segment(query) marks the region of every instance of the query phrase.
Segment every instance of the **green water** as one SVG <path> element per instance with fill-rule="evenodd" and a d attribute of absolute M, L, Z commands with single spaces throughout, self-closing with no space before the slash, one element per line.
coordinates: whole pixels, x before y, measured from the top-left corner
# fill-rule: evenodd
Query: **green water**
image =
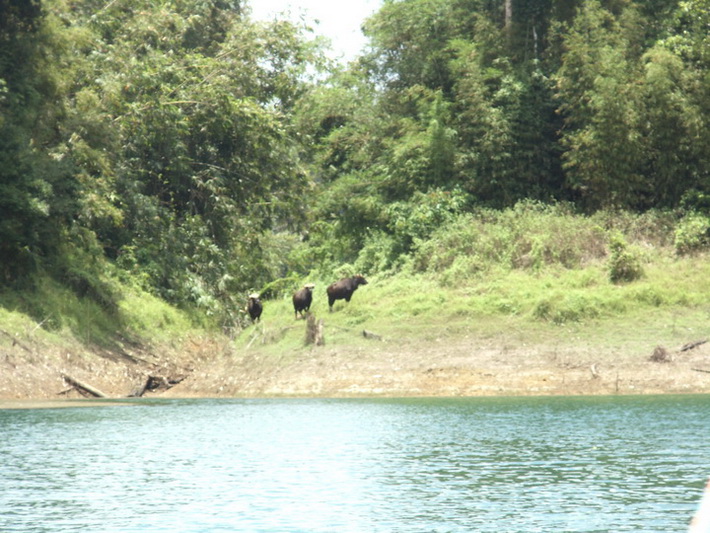
<path fill-rule="evenodd" d="M 132 402 L 121 406 L 59 409 L 0 410 L 0 532 L 116 531 L 382 532 L 684 532 L 710 470 L 710 396 L 657 397 L 380 400 L 221 400 Z"/>

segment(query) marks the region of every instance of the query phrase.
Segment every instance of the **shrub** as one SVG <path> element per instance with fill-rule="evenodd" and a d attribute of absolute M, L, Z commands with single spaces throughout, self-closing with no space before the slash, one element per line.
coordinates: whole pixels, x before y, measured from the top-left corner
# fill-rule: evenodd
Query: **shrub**
<path fill-rule="evenodd" d="M 405 249 L 409 250 L 410 244 L 418 240 L 427 239 L 439 228 L 448 224 L 461 210 L 466 203 L 466 195 L 457 190 L 449 191 L 438 189 L 432 189 L 426 193 L 416 192 L 407 202 L 396 202 L 389 205 L 387 211 L 389 229 Z"/>
<path fill-rule="evenodd" d="M 644 274 L 640 259 L 638 254 L 633 252 L 628 246 L 624 237 L 620 232 L 616 231 L 611 234 L 609 244 L 611 252 L 609 260 L 609 279 L 614 283 L 627 282 L 634 281 L 641 278 Z"/>
<path fill-rule="evenodd" d="M 414 268 L 420 271 L 443 272 L 455 265 L 459 273 L 465 273 L 459 258 L 463 256 L 468 259 L 465 263 L 475 271 L 484 271 L 493 267 L 536 271 L 548 265 L 559 265 L 568 269 L 580 268 L 591 261 L 605 256 L 605 232 L 597 222 L 587 217 L 573 214 L 563 205 L 547 205 L 536 202 L 525 201 L 517 204 L 514 208 L 502 211 L 480 210 L 475 215 L 469 214 L 456 217 L 451 223 L 441 227 L 427 241 L 420 243 L 414 255 Z"/>
<path fill-rule="evenodd" d="M 685 255 L 697 252 L 708 247 L 710 243 L 710 219 L 708 216 L 696 213 L 691 213 L 682 219 L 677 226 L 674 236 L 674 246 L 675 250 L 678 255 Z"/>
<path fill-rule="evenodd" d="M 564 294 L 561 292 L 556 292 L 548 296 L 541 298 L 534 306 L 532 310 L 532 316 L 538 319 L 552 322 L 556 324 L 562 324 L 574 322 L 580 322 L 587 319 L 597 318 L 602 314 L 598 302 L 592 297 L 587 295 L 574 293 L 568 294 Z"/>
<path fill-rule="evenodd" d="M 398 266 L 399 260 L 401 257 L 401 250 L 397 241 L 394 237 L 383 232 L 371 232 L 367 241 L 361 250 L 355 263 L 355 268 L 358 272 L 368 274 L 372 273 L 385 272 Z"/>
<path fill-rule="evenodd" d="M 596 213 L 590 217 L 606 232 L 616 230 L 622 233 L 629 243 L 638 244 L 642 243 L 649 246 L 660 247 L 671 246 L 673 242 L 673 234 L 677 219 L 677 215 L 670 211 L 651 210 L 640 214 L 629 211 L 605 210 Z"/>

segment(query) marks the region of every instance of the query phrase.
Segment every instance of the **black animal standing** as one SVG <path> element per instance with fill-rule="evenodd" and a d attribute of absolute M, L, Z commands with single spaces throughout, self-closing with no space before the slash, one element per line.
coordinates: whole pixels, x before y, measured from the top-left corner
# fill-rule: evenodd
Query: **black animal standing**
<path fill-rule="evenodd" d="M 299 311 L 304 318 L 304 313 L 309 311 L 312 301 L 312 291 L 315 285 L 311 283 L 305 285 L 293 294 L 293 303 L 295 314 L 295 318 L 298 318 Z"/>
<path fill-rule="evenodd" d="M 259 320 L 263 310 L 263 305 L 259 298 L 259 294 L 253 293 L 248 296 L 247 311 L 253 322 L 255 322 Z"/>
<path fill-rule="evenodd" d="M 366 285 L 367 281 L 363 276 L 358 274 L 350 278 L 344 278 L 331 284 L 327 289 L 329 304 L 329 308 L 331 312 L 335 301 L 340 299 L 344 299 L 349 302 L 354 291 L 361 285 Z"/>

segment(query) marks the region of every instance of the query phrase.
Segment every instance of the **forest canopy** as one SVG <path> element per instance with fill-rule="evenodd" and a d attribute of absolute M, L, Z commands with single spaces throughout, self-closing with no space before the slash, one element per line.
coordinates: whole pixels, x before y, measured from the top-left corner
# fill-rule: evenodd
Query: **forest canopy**
<path fill-rule="evenodd" d="M 115 298 L 109 278 L 129 281 L 173 304 L 196 309 L 225 321 L 234 320 L 248 290 L 279 292 L 312 272 L 331 272 L 354 265 L 368 274 L 399 268 L 432 236 L 476 213 L 510 209 L 522 203 L 561 204 L 581 214 L 617 209 L 638 213 L 659 210 L 700 220 L 698 233 L 706 237 L 710 223 L 710 0 L 387 0 L 362 26 L 370 44 L 363 55 L 346 66 L 329 61 L 322 41 L 308 25 L 276 20 L 267 23 L 251 20 L 248 3 L 238 0 L 0 0 L 0 281 L 5 288 L 31 288 L 37 276 L 49 276 L 110 309 Z"/>

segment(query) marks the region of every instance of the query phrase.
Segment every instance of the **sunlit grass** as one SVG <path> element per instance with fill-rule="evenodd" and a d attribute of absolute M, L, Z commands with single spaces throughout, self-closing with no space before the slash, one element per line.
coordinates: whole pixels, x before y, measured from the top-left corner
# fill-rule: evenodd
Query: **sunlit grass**
<path fill-rule="evenodd" d="M 115 297 L 114 303 L 84 297 L 48 277 L 37 279 L 32 290 L 0 293 L 3 325 L 9 331 L 40 330 L 50 335 L 68 335 L 86 344 L 110 345 L 118 336 L 142 342 L 168 342 L 195 334 L 223 335 L 238 354 L 266 357 L 276 365 L 307 356 L 314 347 L 306 345 L 306 320 L 295 318 L 290 295 L 305 282 L 316 283 L 311 313 L 324 322 L 326 347 L 372 345 L 362 334 L 365 329 L 392 341 L 438 341 L 468 336 L 505 342 L 582 343 L 603 346 L 642 346 L 662 338 L 676 342 L 708 335 L 710 311 L 710 262 L 707 255 L 676 256 L 668 235 L 653 234 L 662 224 L 653 218 L 625 219 L 580 218 L 563 211 L 522 209 L 519 213 L 462 219 L 419 248 L 418 254 L 430 253 L 429 260 L 414 258 L 401 271 L 367 275 L 369 283 L 354 292 L 351 302 L 337 301 L 332 314 L 328 308 L 326 287 L 345 272 L 281 280 L 280 289 L 263 297 L 264 310 L 261 321 L 252 326 L 243 311 L 236 310 L 231 319 L 213 317 L 200 309 L 180 310 L 145 292 L 124 278 L 100 280 L 106 293 Z M 623 239 L 643 269 L 640 277 L 629 282 L 611 282 L 609 256 L 604 249 L 605 227 L 624 229 Z"/>
<path fill-rule="evenodd" d="M 123 297 L 119 303 L 120 314 L 128 330 L 140 337 L 149 338 L 156 341 L 162 341 L 175 336 L 180 336 L 193 329 L 197 329 L 199 320 L 191 320 L 188 314 L 179 310 L 160 299 L 147 293 L 132 289 L 124 292 Z"/>

